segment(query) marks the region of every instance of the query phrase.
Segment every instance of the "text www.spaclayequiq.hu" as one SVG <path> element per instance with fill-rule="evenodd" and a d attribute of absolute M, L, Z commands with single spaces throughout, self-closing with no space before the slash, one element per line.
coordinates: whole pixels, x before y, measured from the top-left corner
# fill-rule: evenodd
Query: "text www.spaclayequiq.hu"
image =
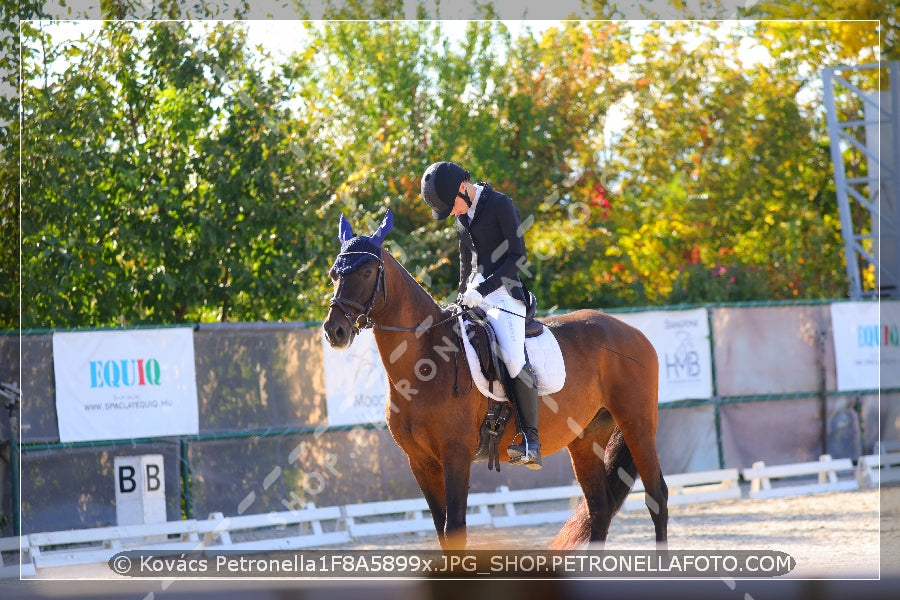
<path fill-rule="evenodd" d="M 737 578 L 777 577 L 788 574 L 796 567 L 796 560 L 784 552 L 764 550 L 717 551 L 666 550 L 504 551 L 475 550 L 464 552 L 385 550 L 331 550 L 242 552 L 237 550 L 201 550 L 189 552 L 157 552 L 135 550 L 118 553 L 108 561 L 109 568 L 122 577 L 145 578 L 266 577 L 289 578 L 383 578 L 431 578 L 435 577 L 514 578 L 561 577 L 576 578 L 627 578 L 631 577 L 690 578 L 722 577 Z"/>

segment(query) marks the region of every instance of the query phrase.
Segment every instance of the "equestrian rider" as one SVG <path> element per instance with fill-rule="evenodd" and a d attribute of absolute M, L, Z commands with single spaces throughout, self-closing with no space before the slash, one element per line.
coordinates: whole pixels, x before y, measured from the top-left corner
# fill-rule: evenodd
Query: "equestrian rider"
<path fill-rule="evenodd" d="M 495 190 L 486 182 L 470 183 L 470 173 L 453 162 L 440 161 L 430 165 L 423 174 L 421 186 L 422 196 L 431 209 L 433 218 L 439 221 L 455 214 L 460 253 L 460 278 L 458 304 L 472 309 L 482 304 L 499 344 L 501 357 L 513 381 L 523 439 L 522 443 L 508 446 L 509 464 L 524 464 L 533 470 L 542 468 L 538 432 L 538 397 L 537 382 L 525 351 L 525 306 L 526 292 L 519 276 L 519 270 L 526 262 L 526 251 L 518 212 L 509 197 Z"/>

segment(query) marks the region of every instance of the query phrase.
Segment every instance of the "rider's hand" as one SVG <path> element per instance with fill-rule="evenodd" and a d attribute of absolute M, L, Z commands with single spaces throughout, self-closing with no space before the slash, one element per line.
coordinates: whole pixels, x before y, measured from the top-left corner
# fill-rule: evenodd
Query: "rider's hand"
<path fill-rule="evenodd" d="M 473 308 L 477 306 L 482 302 L 483 298 L 482 294 L 475 289 L 468 289 L 462 297 L 461 302 L 462 305 L 469 308 Z"/>

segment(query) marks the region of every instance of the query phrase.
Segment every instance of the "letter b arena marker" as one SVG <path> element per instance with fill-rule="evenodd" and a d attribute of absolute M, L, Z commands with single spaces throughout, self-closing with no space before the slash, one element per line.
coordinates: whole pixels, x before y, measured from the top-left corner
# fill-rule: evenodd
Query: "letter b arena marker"
<path fill-rule="evenodd" d="M 163 456 L 158 454 L 151 455 L 114 457 L 115 491 L 117 522 L 118 526 L 166 522 L 166 506 Z"/>

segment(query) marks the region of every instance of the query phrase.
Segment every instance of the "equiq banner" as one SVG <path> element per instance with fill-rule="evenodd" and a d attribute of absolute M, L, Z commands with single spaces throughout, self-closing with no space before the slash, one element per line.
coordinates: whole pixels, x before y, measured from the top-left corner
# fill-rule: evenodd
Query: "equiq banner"
<path fill-rule="evenodd" d="M 881 318 L 879 320 L 879 302 L 845 302 L 830 304 L 835 353 L 837 387 L 838 391 L 865 390 L 900 387 L 900 302 L 881 302 L 880 307 Z"/>
<path fill-rule="evenodd" d="M 668 402 L 687 399 L 707 399 L 712 397 L 712 367 L 709 325 L 706 308 L 677 311 L 654 311 L 613 315 L 637 328 L 645 334 L 657 351 L 659 362 L 659 402 Z"/>
<path fill-rule="evenodd" d="M 328 426 L 376 423 L 385 423 L 385 408 L 389 391 L 387 375 L 379 355 L 372 330 L 366 329 L 359 332 L 350 347 L 342 350 L 333 349 L 322 334 L 322 338 Z"/>
<path fill-rule="evenodd" d="M 198 434 L 198 409 L 192 328 L 169 328 L 165 329 L 53 333 L 52 339 L 56 390 L 56 402 L 60 441 L 69 442 Z"/>

